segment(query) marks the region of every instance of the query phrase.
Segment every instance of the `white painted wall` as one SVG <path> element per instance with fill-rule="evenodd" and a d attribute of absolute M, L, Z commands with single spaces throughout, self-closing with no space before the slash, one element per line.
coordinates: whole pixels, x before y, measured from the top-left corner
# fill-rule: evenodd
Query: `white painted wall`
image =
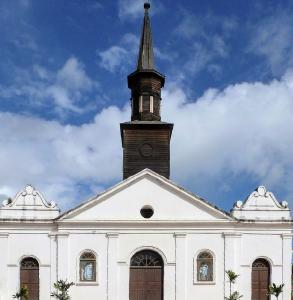
<path fill-rule="evenodd" d="M 215 299 L 223 299 L 225 288 L 224 271 L 231 268 L 240 274 L 236 286 L 245 299 L 250 299 L 251 293 L 251 266 L 253 261 L 259 257 L 267 258 L 271 264 L 272 270 L 272 281 L 278 284 L 284 282 L 286 286 L 282 300 L 290 299 L 291 235 L 278 232 L 260 233 L 252 228 L 247 232 L 235 232 L 227 231 L 223 234 L 214 229 L 204 230 L 197 228 L 185 230 L 159 230 L 153 231 L 144 229 L 135 232 L 129 230 L 102 231 L 98 229 L 78 232 L 73 227 L 71 232 L 56 234 L 61 241 L 58 246 L 58 277 L 72 281 L 76 284 L 71 290 L 72 300 L 80 300 L 86 296 L 87 300 L 95 299 L 128 300 L 130 257 L 142 249 L 153 249 L 162 255 L 164 261 L 165 275 L 164 285 L 165 291 L 165 299 L 172 300 Z M 55 258 L 50 255 L 52 250 L 51 243 L 52 238 L 46 233 L 31 233 L 18 231 L 17 233 L 4 234 L 0 235 L 1 256 L 0 261 L 1 270 L 0 274 L 0 294 L 3 300 L 10 299 L 19 287 L 19 265 L 21 258 L 27 255 L 34 256 L 40 263 L 40 299 L 49 300 L 51 287 L 55 279 L 51 273 L 55 269 Z M 214 268 L 215 281 L 210 284 L 201 284 L 196 281 L 196 255 L 205 248 L 214 254 Z M 80 284 L 78 273 L 79 257 L 83 250 L 90 250 L 97 254 L 97 283 Z"/>
<path fill-rule="evenodd" d="M 106 193 L 56 220 L 48 217 L 56 212 L 56 207 L 48 206 L 43 198 L 38 198 L 41 210 L 46 209 L 47 221 L 40 218 L 30 219 L 36 215 L 37 208 L 30 207 L 31 212 L 27 211 L 27 220 L 2 219 L 0 223 L 0 300 L 10 300 L 19 287 L 20 260 L 26 256 L 34 256 L 40 263 L 40 300 L 49 300 L 53 284 L 57 279 L 66 279 L 75 283 L 71 290 L 72 300 L 129 300 L 129 277 L 130 259 L 137 252 L 143 249 L 151 249 L 158 252 L 164 260 L 164 300 L 170 300 L 223 299 L 228 287 L 225 270 L 231 269 L 240 275 L 235 287 L 247 300 L 251 298 L 251 267 L 254 260 L 260 257 L 266 258 L 270 262 L 272 281 L 278 284 L 285 283 L 285 288 L 281 300 L 290 300 L 291 286 L 291 264 L 292 226 L 289 220 L 277 219 L 275 212 L 279 210 L 287 215 L 289 210 L 276 202 L 271 193 L 260 197 L 263 205 L 267 199 L 274 202 L 272 220 L 237 220 L 223 213 L 196 197 L 187 193 L 170 182 L 148 171 L 144 171 L 129 180 L 123 182 Z M 196 282 L 196 256 L 202 250 L 208 250 L 214 255 L 214 282 L 207 284 Z M 79 256 L 85 250 L 90 250 L 97 255 L 97 282 L 87 284 L 79 282 Z M 139 212 L 143 205 L 152 205 L 155 211 L 154 219 L 144 220 Z M 250 197 L 248 217 L 257 215 L 252 209 L 254 199 Z M 6 216 L 17 209 L 11 204 L 4 206 Z M 245 214 L 245 204 L 238 213 Z M 19 194 L 16 199 L 22 199 Z"/>

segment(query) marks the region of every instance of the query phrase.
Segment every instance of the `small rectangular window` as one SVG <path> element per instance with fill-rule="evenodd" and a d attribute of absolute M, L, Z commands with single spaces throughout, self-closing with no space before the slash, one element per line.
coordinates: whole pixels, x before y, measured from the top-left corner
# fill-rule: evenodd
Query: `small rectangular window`
<path fill-rule="evenodd" d="M 150 96 L 143 96 L 143 112 L 150 112 Z"/>
<path fill-rule="evenodd" d="M 153 113 L 154 113 L 154 97 L 152 96 L 150 96 L 150 112 Z"/>
<path fill-rule="evenodd" d="M 139 112 L 142 112 L 143 110 L 143 97 L 141 96 L 139 96 Z"/>

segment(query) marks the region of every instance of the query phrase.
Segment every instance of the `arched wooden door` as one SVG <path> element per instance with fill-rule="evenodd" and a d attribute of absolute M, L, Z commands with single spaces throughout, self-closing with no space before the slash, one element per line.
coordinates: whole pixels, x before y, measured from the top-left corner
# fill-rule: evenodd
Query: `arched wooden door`
<path fill-rule="evenodd" d="M 39 300 L 39 265 L 37 260 L 31 257 L 26 257 L 21 261 L 20 270 L 20 285 L 21 287 L 25 286 L 28 288 L 29 298 L 31 300 Z"/>
<path fill-rule="evenodd" d="M 255 260 L 252 266 L 252 300 L 267 300 L 271 298 L 268 295 L 268 289 L 270 282 L 270 265 L 267 260 L 263 259 L 259 259 Z"/>
<path fill-rule="evenodd" d="M 163 300 L 163 284 L 164 272 L 163 261 L 160 255 L 154 251 L 148 250 L 137 252 L 132 258 L 131 261 L 130 272 L 129 295 L 129 300 Z"/>

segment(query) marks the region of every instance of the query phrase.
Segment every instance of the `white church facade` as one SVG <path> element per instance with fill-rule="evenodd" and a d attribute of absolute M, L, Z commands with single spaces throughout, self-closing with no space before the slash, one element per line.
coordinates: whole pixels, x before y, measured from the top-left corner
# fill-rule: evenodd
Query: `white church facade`
<path fill-rule="evenodd" d="M 178 186 L 169 179 L 170 167 L 170 142 L 173 124 L 161 122 L 160 113 L 160 91 L 164 84 L 164 76 L 155 70 L 153 62 L 152 38 L 148 13 L 149 5 L 145 4 L 144 22 L 137 70 L 128 76 L 128 84 L 132 92 L 132 111 L 131 122 L 120 124 L 123 148 L 123 181 L 70 211 L 61 214 L 56 203 L 48 203 L 40 192 L 29 184 L 12 199 L 4 202 L 0 209 L 0 300 L 10 300 L 23 284 L 29 288 L 30 300 L 49 300 L 55 282 L 59 279 L 75 282 L 70 290 L 71 300 L 193 300 L 200 299 L 221 300 L 229 294 L 229 283 L 225 271 L 232 270 L 239 275 L 232 289 L 239 292 L 245 300 L 268 300 L 267 290 L 269 283 L 284 284 L 284 290 L 279 299 L 287 300 L 291 298 L 292 221 L 287 201 L 280 202 L 261 185 L 243 201 L 236 202 L 230 213 L 221 210 L 208 202 Z"/>

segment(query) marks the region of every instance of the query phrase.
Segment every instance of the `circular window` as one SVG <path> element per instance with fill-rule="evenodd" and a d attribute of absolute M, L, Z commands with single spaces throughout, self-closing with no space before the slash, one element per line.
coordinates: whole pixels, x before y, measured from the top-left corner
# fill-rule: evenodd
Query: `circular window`
<path fill-rule="evenodd" d="M 139 150 L 139 151 L 141 155 L 141 156 L 146 157 L 151 157 L 153 153 L 153 148 L 151 144 L 147 143 L 146 143 L 142 145 L 141 146 Z"/>
<path fill-rule="evenodd" d="M 152 207 L 150 206 L 144 206 L 140 211 L 141 214 L 143 218 L 148 219 L 152 217 L 154 213 L 154 211 Z"/>

